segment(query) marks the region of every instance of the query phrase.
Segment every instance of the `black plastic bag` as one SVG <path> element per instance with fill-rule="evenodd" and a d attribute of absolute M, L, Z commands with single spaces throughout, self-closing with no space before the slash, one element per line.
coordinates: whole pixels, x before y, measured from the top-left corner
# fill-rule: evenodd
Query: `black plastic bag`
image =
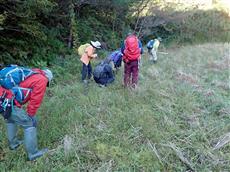
<path fill-rule="evenodd" d="M 12 111 L 12 105 L 10 100 L 9 99 L 1 98 L 0 99 L 0 112 L 2 115 L 4 119 L 9 119 L 11 115 Z"/>

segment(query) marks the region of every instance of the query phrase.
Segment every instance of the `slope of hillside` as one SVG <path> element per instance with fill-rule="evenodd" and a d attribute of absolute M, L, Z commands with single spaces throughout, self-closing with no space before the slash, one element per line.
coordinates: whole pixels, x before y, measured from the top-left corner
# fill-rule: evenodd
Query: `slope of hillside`
<path fill-rule="evenodd" d="M 39 112 L 39 147 L 49 146 L 50 151 L 48 155 L 33 162 L 27 162 L 24 150 L 22 146 L 16 151 L 10 151 L 7 147 L 6 134 L 3 119 L 0 120 L 0 167 L 1 171 L 104 171 L 228 171 L 230 164 L 230 99 L 230 72 L 230 44 L 210 44 L 182 47 L 164 50 L 169 54 L 159 54 L 159 62 L 153 65 L 148 62 L 147 54 L 143 55 L 140 71 L 140 80 L 138 89 L 131 91 L 122 87 L 122 70 L 118 72 L 115 83 L 105 88 L 99 87 L 92 81 L 86 89 L 79 81 L 79 70 L 76 66 L 76 59 L 70 58 L 70 63 L 66 60 L 61 67 L 55 67 L 56 74 L 59 78 L 57 84 L 50 88 Z M 64 70 L 72 71 L 63 76 Z M 20 137 L 24 132 L 20 131 Z"/>

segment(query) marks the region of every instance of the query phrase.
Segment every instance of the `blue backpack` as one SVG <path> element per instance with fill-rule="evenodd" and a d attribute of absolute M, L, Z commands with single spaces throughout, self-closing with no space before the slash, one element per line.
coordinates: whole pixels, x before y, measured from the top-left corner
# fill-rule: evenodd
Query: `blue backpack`
<path fill-rule="evenodd" d="M 13 92 L 14 96 L 14 97 L 19 103 L 23 103 L 23 102 L 29 95 L 29 94 L 32 90 L 28 88 L 18 87 L 14 87 L 10 90 Z"/>
<path fill-rule="evenodd" d="M 3 68 L 0 72 L 0 85 L 5 88 L 7 89 L 11 89 L 16 86 L 17 86 L 23 81 L 30 76 L 36 73 L 32 70 L 28 68 L 21 67 L 16 65 L 10 65 L 10 66 Z"/>
<path fill-rule="evenodd" d="M 22 103 L 28 96 L 32 89 L 19 87 L 19 84 L 30 76 L 37 73 L 31 69 L 14 65 L 10 65 L 10 66 L 3 68 L 0 72 L 0 85 L 3 87 L 12 91 L 14 95 L 14 98 L 20 103 Z"/>
<path fill-rule="evenodd" d="M 111 61 L 112 59 L 115 65 L 120 61 L 121 58 L 122 60 L 123 53 L 122 55 L 121 51 L 117 50 L 119 51 L 115 51 L 111 53 L 110 57 Z"/>
<path fill-rule="evenodd" d="M 152 49 L 153 48 L 154 40 L 150 40 L 147 44 L 147 48 L 150 49 Z"/>

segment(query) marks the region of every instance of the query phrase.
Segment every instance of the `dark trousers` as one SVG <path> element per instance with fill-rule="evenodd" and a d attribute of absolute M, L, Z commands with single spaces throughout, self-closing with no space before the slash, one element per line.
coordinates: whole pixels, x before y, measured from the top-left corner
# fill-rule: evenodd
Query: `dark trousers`
<path fill-rule="evenodd" d="M 138 60 L 134 60 L 136 61 L 132 61 L 128 63 L 125 63 L 124 72 L 124 83 L 125 87 L 130 86 L 134 87 L 134 89 L 137 84 L 138 80 L 138 71 L 139 73 L 138 64 Z"/>
<path fill-rule="evenodd" d="M 87 65 L 86 66 L 83 62 L 82 71 L 82 80 L 85 80 L 86 78 L 90 79 L 92 75 L 92 67 L 90 63 Z"/>

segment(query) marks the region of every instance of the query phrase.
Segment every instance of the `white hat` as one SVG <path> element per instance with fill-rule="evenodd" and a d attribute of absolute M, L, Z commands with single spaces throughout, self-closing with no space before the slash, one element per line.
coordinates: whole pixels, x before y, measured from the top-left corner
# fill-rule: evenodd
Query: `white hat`
<path fill-rule="evenodd" d="M 53 78 L 53 75 L 51 71 L 49 69 L 45 69 L 43 70 L 45 74 L 45 75 L 47 78 L 49 82 L 48 84 L 48 86 Z"/>
<path fill-rule="evenodd" d="M 157 38 L 161 43 L 162 39 L 161 37 L 157 37 Z"/>
<path fill-rule="evenodd" d="M 101 43 L 98 41 L 93 42 L 95 41 L 91 41 L 91 45 L 95 48 L 100 49 L 101 47 Z"/>

